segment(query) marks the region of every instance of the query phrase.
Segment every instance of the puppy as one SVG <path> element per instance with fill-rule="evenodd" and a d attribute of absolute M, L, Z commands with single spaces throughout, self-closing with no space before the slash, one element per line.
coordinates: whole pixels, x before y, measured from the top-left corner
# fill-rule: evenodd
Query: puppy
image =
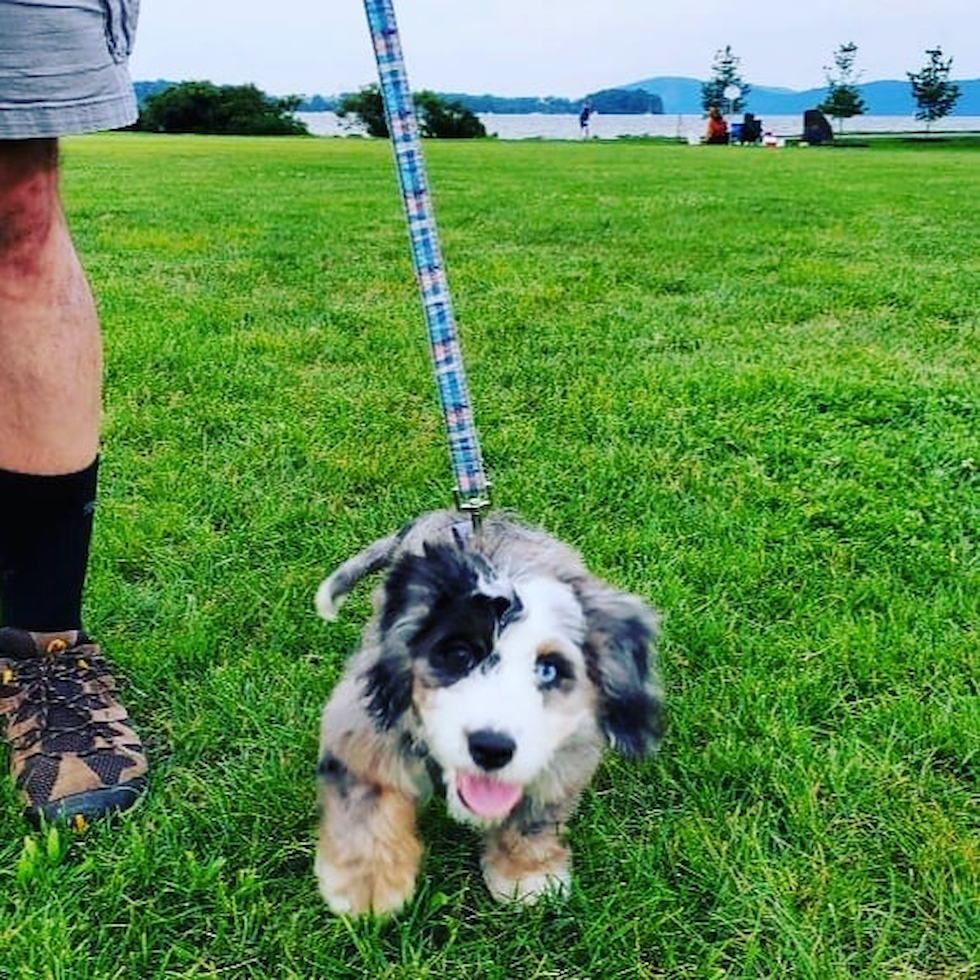
<path fill-rule="evenodd" d="M 321 893 L 334 912 L 350 915 L 396 912 L 413 895 L 422 849 L 415 828 L 417 808 L 440 783 L 451 815 L 483 833 L 482 872 L 488 888 L 498 900 L 532 902 L 546 891 L 563 891 L 570 883 L 570 855 L 563 841 L 565 823 L 594 772 L 607 742 L 630 757 L 652 751 L 662 735 L 663 711 L 654 658 L 657 617 L 639 598 L 616 591 L 591 575 L 573 549 L 506 516 L 488 516 L 476 531 L 455 511 L 433 512 L 347 561 L 319 586 L 315 605 L 324 619 L 332 619 L 344 598 L 363 576 L 388 568 L 388 574 L 374 596 L 374 610 L 359 648 L 322 712 L 318 776 L 321 819 L 315 867 Z"/>

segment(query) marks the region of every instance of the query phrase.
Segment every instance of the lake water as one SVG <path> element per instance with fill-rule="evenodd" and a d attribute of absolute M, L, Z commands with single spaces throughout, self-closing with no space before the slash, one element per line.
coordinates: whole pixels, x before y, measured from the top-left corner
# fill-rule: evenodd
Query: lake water
<path fill-rule="evenodd" d="M 705 129 L 704 117 L 696 114 L 626 115 L 596 113 L 590 119 L 590 135 L 602 139 L 614 139 L 620 136 L 663 136 L 698 141 Z M 489 133 L 506 140 L 537 138 L 568 140 L 581 139 L 581 133 L 577 115 L 480 113 L 479 117 Z M 863 133 L 926 132 L 926 124 L 911 117 L 864 115 L 844 121 L 844 133 Z M 361 135 L 363 131 L 339 118 L 332 112 L 296 113 L 314 135 L 331 136 Z M 798 138 L 802 131 L 802 114 L 788 116 L 778 115 L 762 119 L 763 127 L 781 138 Z M 980 131 L 980 117 L 954 115 L 938 121 L 932 128 L 937 131 L 961 132 Z M 836 133 L 838 124 L 831 119 Z"/>

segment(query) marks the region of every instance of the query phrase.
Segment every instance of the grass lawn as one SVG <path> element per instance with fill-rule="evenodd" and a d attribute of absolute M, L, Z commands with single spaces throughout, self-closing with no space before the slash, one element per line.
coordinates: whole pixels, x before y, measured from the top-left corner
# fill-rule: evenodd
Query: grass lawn
<path fill-rule="evenodd" d="M 424 510 L 451 504 L 451 479 L 388 145 L 354 140 L 207 139 L 120 134 L 65 141 L 64 197 L 102 312 L 108 354 L 103 478 L 86 622 L 128 679 L 126 701 L 149 745 L 152 790 L 136 815 L 83 836 L 28 833 L 8 779 L 0 784 L 0 978 L 489 978 L 505 980 L 745 977 L 980 978 L 978 439 L 980 155 L 954 145 L 775 151 L 621 143 L 429 143 L 427 157 L 479 427 L 497 500 L 578 547 L 596 572 L 649 598 L 666 616 L 662 655 L 671 729 L 660 756 L 637 766 L 610 756 L 572 825 L 577 881 L 570 899 L 521 912 L 495 906 L 480 881 L 475 840 L 432 805 L 422 820 L 430 846 L 417 901 L 395 921 L 350 923 L 327 914 L 311 871 L 318 713 L 368 612 L 366 589 L 328 626 L 312 613 L 319 578 L 358 548 Z"/>

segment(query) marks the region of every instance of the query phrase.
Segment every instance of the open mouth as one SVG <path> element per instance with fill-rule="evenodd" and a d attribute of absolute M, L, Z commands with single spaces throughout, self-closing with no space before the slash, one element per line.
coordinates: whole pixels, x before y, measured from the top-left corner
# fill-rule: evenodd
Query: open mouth
<path fill-rule="evenodd" d="M 477 816 L 486 819 L 500 819 L 507 816 L 517 805 L 523 794 L 523 787 L 516 784 L 506 783 L 489 776 L 471 773 L 458 773 L 456 781 L 456 788 L 460 799 L 467 808 Z"/>

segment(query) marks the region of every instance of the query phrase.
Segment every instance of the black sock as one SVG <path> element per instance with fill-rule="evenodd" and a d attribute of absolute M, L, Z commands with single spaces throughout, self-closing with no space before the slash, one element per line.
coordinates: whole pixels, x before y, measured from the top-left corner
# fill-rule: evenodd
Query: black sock
<path fill-rule="evenodd" d="M 38 631 L 61 631 L 81 628 L 81 607 L 94 514 L 98 459 L 81 472 L 55 476 L 40 476 L 0 470 L 0 625 Z"/>

